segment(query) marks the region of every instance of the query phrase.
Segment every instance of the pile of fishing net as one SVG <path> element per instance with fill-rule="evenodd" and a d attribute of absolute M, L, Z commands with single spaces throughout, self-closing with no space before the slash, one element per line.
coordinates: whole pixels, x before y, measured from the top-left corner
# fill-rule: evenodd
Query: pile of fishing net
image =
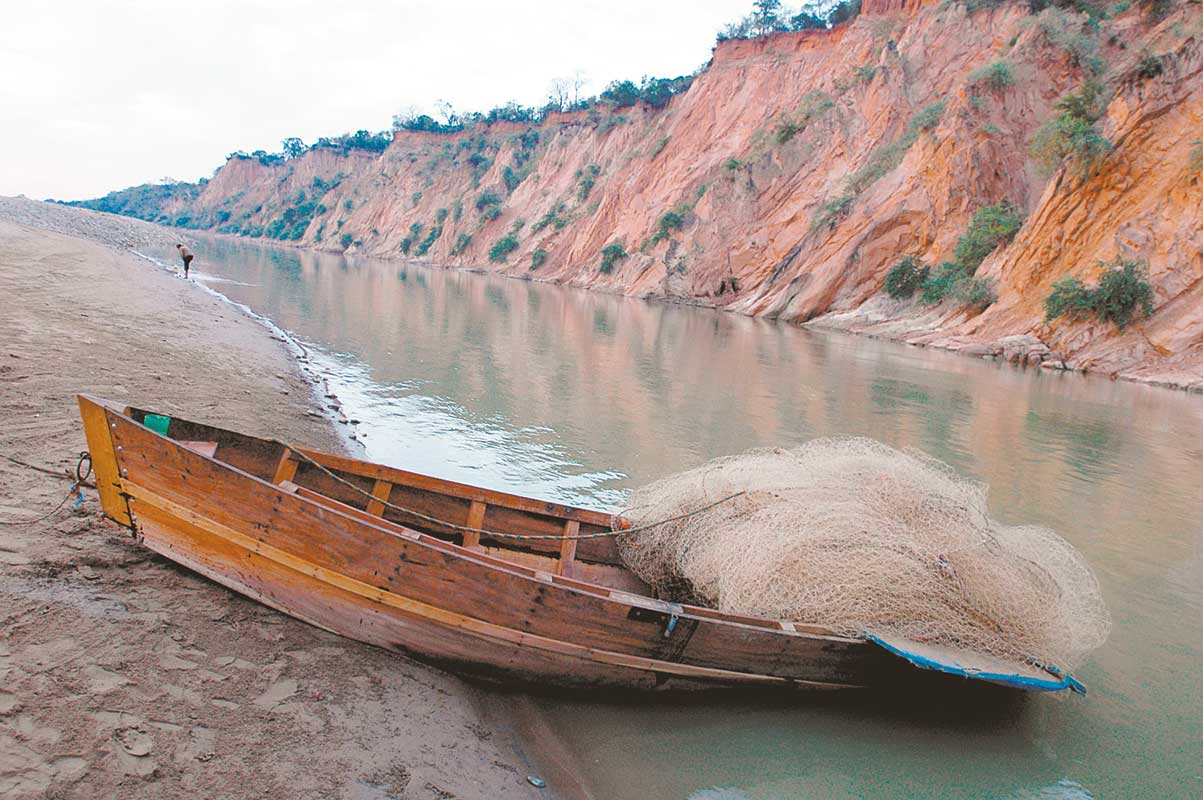
<path fill-rule="evenodd" d="M 1004 658 L 1069 668 L 1105 640 L 1111 623 L 1094 575 L 1073 547 L 1051 530 L 1034 526 L 1006 526 L 989 517 L 986 486 L 961 478 L 941 462 L 865 439 L 819 439 L 790 450 L 766 449 L 717 460 L 635 491 L 621 518 L 633 531 L 617 538 L 624 563 L 663 598 L 708 606 L 722 611 L 825 626 L 842 635 L 876 634 L 963 648 Z M 661 525 L 650 524 L 689 514 Z"/>

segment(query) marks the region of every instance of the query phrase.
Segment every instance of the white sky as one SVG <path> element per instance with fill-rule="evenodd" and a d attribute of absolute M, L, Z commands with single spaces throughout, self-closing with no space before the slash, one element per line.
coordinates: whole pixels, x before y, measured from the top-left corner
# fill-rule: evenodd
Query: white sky
<path fill-rule="evenodd" d="M 8 0 L 0 30 L 0 195 L 24 194 L 35 198 L 80 199 L 168 176 L 187 181 L 210 175 L 232 150 L 278 150 L 284 136 L 299 136 L 306 141 L 363 128 L 374 131 L 389 128 L 394 112 L 413 104 L 433 113 L 435 100 L 447 99 L 459 110 L 484 110 L 511 100 L 542 106 L 551 80 L 583 69 L 590 81 L 584 93 L 597 93 L 609 80 L 675 76 L 693 71 L 708 59 L 716 31 L 749 11 L 751 0 L 604 0 L 473 2 L 414 0 Z"/>

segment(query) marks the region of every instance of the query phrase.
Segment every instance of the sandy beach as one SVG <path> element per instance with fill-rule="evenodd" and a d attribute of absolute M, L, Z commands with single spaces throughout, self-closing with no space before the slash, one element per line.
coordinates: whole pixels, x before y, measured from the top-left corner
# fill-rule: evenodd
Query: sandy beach
<path fill-rule="evenodd" d="M 504 703 L 445 673 L 319 630 L 253 603 L 136 546 L 123 531 L 102 521 L 93 490 L 43 521 L 19 525 L 55 509 L 71 482 L 0 458 L 0 694 L 0 797 L 230 798 L 495 798 L 547 796 L 525 782 L 531 770 Z M 0 197 L 0 415 L 0 454 L 59 473 L 73 466 L 85 446 L 73 394 L 81 391 L 330 450 L 343 447 L 335 425 L 310 413 L 318 403 L 294 359 L 266 328 L 216 297 L 128 252 L 131 246 L 172 244 L 171 233 L 144 222 Z"/>

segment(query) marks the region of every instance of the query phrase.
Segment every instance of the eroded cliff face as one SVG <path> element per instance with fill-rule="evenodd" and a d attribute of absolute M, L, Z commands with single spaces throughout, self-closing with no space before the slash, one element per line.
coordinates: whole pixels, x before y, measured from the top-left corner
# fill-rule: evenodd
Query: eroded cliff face
<path fill-rule="evenodd" d="M 876 0 L 854 21 L 840 28 L 720 43 L 708 68 L 666 108 L 554 115 L 537 126 L 502 124 L 452 134 L 400 133 L 382 155 L 319 149 L 275 167 L 249 159 L 231 159 L 186 211 L 237 232 L 293 224 L 301 245 L 471 267 L 633 295 L 674 299 L 931 345 L 1203 389 L 1203 173 L 1198 162 L 1203 129 L 1203 6 L 1188 1 L 1154 24 L 1136 6 L 1095 27 L 1083 16 L 1051 9 L 1034 16 L 1022 2 L 969 13 L 963 4 Z M 999 299 L 985 310 L 889 299 L 882 290 L 885 274 L 906 254 L 935 265 L 947 259 L 978 208 L 1006 201 L 1021 208 L 1027 220 L 1011 242 L 990 255 L 976 273 L 993 281 Z M 1093 177 L 1066 166 L 1044 177 L 1027 154 L 1027 143 L 1064 94 L 1086 80 L 1092 63 L 1102 65 L 1110 101 L 1098 129 L 1115 146 Z M 1123 332 L 1102 322 L 1045 320 L 1043 301 L 1060 278 L 1076 275 L 1091 284 L 1115 255 L 1146 260 L 1157 311 Z M 992 89 L 972 73 L 998 60 L 1007 62 L 1011 85 Z M 602 249 L 616 243 L 628 254 L 603 265 Z M 495 248 L 508 235 L 513 248 Z"/>

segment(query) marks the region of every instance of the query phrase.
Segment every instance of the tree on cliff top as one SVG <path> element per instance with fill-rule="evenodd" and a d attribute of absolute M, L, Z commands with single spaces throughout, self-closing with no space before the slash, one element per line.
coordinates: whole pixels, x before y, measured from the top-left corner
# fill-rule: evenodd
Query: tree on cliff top
<path fill-rule="evenodd" d="M 295 158 L 304 154 L 308 149 L 302 140 L 296 137 L 290 137 L 283 140 L 282 145 L 282 149 L 283 153 L 286 158 Z"/>
<path fill-rule="evenodd" d="M 842 0 L 838 2 L 831 0 L 813 0 L 803 3 L 796 14 L 790 15 L 784 10 L 780 0 L 754 0 L 751 12 L 740 20 L 729 25 L 717 35 L 718 41 L 737 39 L 753 39 L 780 32 L 827 28 L 852 19 L 860 13 L 860 0 Z"/>

